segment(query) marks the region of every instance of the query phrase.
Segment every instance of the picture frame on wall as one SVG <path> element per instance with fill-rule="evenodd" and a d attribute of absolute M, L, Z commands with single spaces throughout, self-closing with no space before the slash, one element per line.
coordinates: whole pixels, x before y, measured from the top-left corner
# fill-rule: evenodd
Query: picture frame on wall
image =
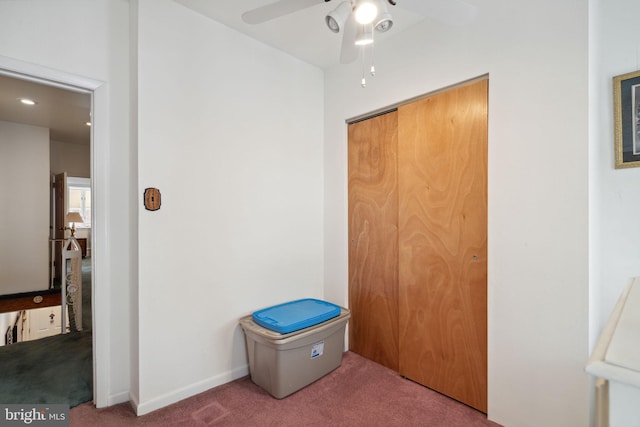
<path fill-rule="evenodd" d="M 613 77 L 614 101 L 615 154 L 615 165 L 616 169 L 634 167 L 640 167 L 640 71 L 637 71 Z"/>

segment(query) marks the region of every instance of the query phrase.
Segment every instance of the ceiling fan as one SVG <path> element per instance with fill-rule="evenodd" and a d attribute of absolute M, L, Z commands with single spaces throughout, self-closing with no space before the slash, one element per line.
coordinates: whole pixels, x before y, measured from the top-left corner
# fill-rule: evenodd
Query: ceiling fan
<path fill-rule="evenodd" d="M 359 47 L 372 43 L 374 32 L 385 32 L 393 27 L 393 18 L 389 11 L 389 6 L 396 6 L 398 0 L 342 0 L 332 11 L 325 16 L 325 22 L 330 31 L 342 34 L 340 62 L 344 64 L 353 62 L 359 56 Z M 400 7 L 424 16 L 428 16 L 452 25 L 462 25 L 474 19 L 476 14 L 476 7 L 461 0 L 400 0 Z M 255 25 L 314 6 L 332 1 L 333 0 L 281 0 L 247 11 L 242 15 L 242 19 L 245 23 Z"/>

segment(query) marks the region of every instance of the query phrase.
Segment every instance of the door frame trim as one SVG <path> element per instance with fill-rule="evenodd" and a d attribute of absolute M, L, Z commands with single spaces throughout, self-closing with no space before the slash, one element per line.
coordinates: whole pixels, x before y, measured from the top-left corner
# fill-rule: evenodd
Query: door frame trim
<path fill-rule="evenodd" d="M 108 96 L 105 82 L 0 55 L 0 74 L 31 81 L 68 90 L 87 93 L 92 96 L 92 122 L 90 148 L 93 218 L 91 235 L 92 243 L 92 304 L 93 332 L 92 336 L 93 346 L 93 400 L 97 407 L 105 407 L 111 404 L 109 396 L 110 358 L 110 327 L 109 316 L 111 303 L 108 292 L 110 280 L 108 231 L 109 227 L 108 196 L 108 173 L 109 167 L 108 144 Z M 101 302 L 97 306 L 96 301 Z"/>
<path fill-rule="evenodd" d="M 474 83 L 481 80 L 489 80 L 489 74 L 487 73 L 482 75 L 447 86 L 438 89 L 431 92 L 425 93 L 381 108 L 346 119 L 345 121 L 347 125 L 361 121 L 396 110 L 402 106 L 422 99 L 427 98 L 439 93 L 448 91 L 450 89 Z"/>

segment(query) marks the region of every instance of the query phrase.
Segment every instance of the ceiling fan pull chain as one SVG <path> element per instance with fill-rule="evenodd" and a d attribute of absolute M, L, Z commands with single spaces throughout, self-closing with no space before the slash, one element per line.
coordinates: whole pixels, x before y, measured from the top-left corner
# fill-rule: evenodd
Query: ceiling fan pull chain
<path fill-rule="evenodd" d="M 366 87 L 365 70 L 365 64 L 364 66 L 365 61 L 364 54 L 364 46 L 361 46 L 360 53 L 361 59 L 362 77 L 361 81 L 361 85 L 364 89 Z"/>
<path fill-rule="evenodd" d="M 370 72 L 371 76 L 375 76 L 376 71 L 374 62 L 375 58 L 375 41 L 374 39 L 375 31 L 372 23 L 372 33 L 371 54 L 371 63 Z"/>

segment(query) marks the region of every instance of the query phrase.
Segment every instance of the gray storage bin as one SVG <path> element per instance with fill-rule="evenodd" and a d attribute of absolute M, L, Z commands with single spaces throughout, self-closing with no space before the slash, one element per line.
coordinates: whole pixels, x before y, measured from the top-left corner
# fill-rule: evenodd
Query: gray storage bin
<path fill-rule="evenodd" d="M 322 323 L 287 334 L 281 334 L 265 328 L 254 322 L 251 315 L 241 318 L 240 322 L 245 334 L 249 363 L 249 368 L 252 381 L 276 398 L 281 399 L 295 392 L 317 380 L 340 366 L 343 353 L 345 328 L 350 315 L 349 310 L 341 307 L 340 315 Z"/>

